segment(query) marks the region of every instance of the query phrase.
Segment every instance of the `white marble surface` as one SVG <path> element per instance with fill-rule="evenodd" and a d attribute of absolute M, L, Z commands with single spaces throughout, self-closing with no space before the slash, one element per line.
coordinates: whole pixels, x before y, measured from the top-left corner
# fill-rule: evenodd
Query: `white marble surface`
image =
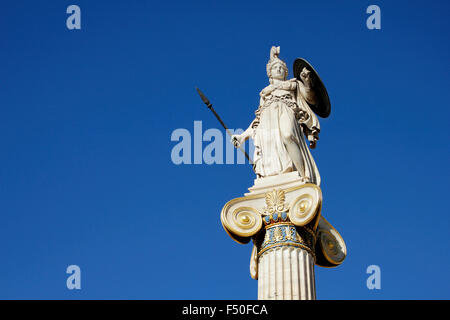
<path fill-rule="evenodd" d="M 308 251 L 298 248 L 287 246 L 283 246 L 265 252 L 260 258 L 258 266 L 258 300 L 316 300 L 314 268 L 314 261 L 312 256 Z"/>

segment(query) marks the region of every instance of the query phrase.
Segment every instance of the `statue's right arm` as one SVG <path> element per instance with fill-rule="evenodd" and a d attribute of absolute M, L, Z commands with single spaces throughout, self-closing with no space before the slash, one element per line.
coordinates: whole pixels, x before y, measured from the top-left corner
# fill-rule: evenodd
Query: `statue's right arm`
<path fill-rule="evenodd" d="M 231 136 L 231 142 L 235 147 L 239 147 L 241 145 L 247 140 L 251 137 L 253 136 L 253 134 L 254 130 L 252 126 L 253 126 L 254 120 L 250 125 L 243 133 L 239 134 L 235 134 Z"/>
<path fill-rule="evenodd" d="M 255 120 L 254 120 L 246 130 L 242 133 L 243 141 L 244 142 L 249 139 L 249 138 L 253 136 L 254 128 L 253 129 L 253 124 Z"/>
<path fill-rule="evenodd" d="M 259 124 L 260 119 L 259 118 L 259 114 L 258 112 L 260 107 L 259 107 L 256 113 L 256 117 L 255 118 L 248 127 L 243 133 L 238 135 L 234 135 L 231 137 L 231 141 L 236 147 L 243 143 L 254 135 L 256 129 Z M 260 101 L 260 105 L 259 106 L 263 105 L 264 101 L 264 99 L 261 95 Z"/>

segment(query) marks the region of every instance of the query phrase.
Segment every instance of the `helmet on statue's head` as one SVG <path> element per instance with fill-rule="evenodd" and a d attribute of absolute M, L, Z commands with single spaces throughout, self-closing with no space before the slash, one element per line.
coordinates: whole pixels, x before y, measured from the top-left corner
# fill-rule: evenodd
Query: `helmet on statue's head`
<path fill-rule="evenodd" d="M 279 58 L 280 51 L 280 47 L 279 46 L 277 47 L 273 46 L 270 51 L 270 58 L 267 64 L 266 69 L 268 77 L 269 77 L 270 83 L 272 83 L 272 79 L 275 78 L 272 73 L 274 67 L 278 65 L 281 68 L 280 71 L 284 72 L 284 76 L 280 74 L 280 80 L 286 80 L 288 73 L 288 69 L 286 63 Z"/>

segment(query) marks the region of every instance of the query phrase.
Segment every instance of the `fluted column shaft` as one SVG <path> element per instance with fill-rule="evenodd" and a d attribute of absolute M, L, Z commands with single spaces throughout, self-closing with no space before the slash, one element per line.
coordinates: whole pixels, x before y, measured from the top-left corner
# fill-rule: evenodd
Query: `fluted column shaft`
<path fill-rule="evenodd" d="M 314 269 L 314 261 L 312 255 L 306 250 L 300 248 L 289 246 L 281 246 L 267 251 L 259 257 L 258 270 L 258 300 L 316 300 Z"/>
<path fill-rule="evenodd" d="M 313 232 L 305 227 L 299 228 L 287 221 L 273 223 L 268 223 L 265 228 L 264 238 L 258 247 L 258 300 L 316 300 L 314 267 L 315 263 L 312 249 L 314 246 L 315 238 Z"/>

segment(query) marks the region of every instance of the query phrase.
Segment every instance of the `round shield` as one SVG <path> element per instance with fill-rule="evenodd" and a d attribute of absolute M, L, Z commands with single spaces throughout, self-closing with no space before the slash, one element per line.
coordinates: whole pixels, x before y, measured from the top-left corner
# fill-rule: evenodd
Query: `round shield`
<path fill-rule="evenodd" d="M 316 97 L 316 104 L 310 106 L 314 113 L 323 118 L 328 117 L 331 111 L 331 106 L 328 94 L 326 89 L 323 83 L 315 69 L 306 60 L 301 58 L 297 58 L 294 62 L 293 68 L 294 72 L 294 75 L 298 80 L 302 81 L 300 75 L 300 74 L 305 66 L 310 72 L 310 76 L 312 83 L 313 89 L 315 93 Z"/>

